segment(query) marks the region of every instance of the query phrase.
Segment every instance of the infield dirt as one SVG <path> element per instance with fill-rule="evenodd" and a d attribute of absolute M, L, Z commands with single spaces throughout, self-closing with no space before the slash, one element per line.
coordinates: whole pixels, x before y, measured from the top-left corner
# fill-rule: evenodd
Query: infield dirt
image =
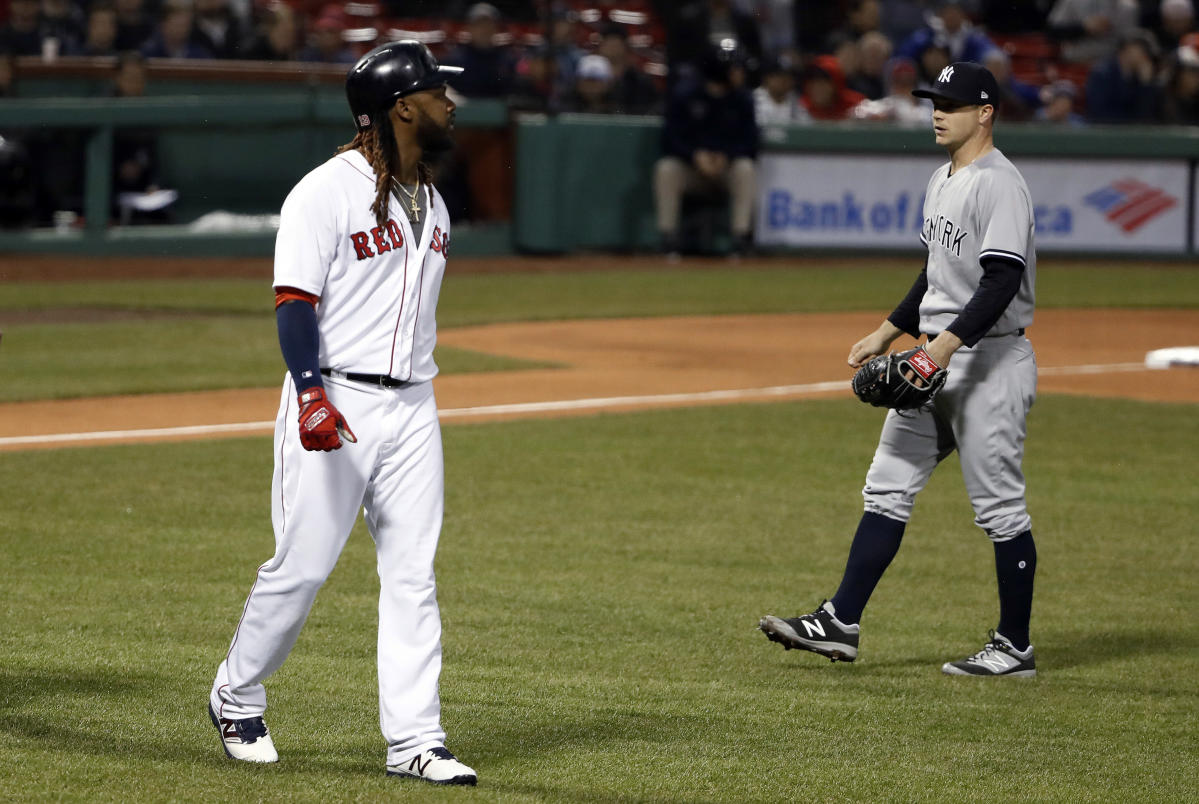
<path fill-rule="evenodd" d="M 557 364 L 559 368 L 441 376 L 434 382 L 442 410 L 603 398 L 701 394 L 714 391 L 745 390 L 735 401 L 848 396 L 850 371 L 845 358 L 852 343 L 879 323 L 879 313 L 830 313 L 675 317 L 504 324 L 443 330 L 438 339 L 448 346 Z M 1199 403 L 1199 368 L 1145 369 L 1144 355 L 1153 349 L 1192 345 L 1199 328 L 1199 310 L 1040 310 L 1028 335 L 1036 350 L 1040 371 L 1039 392 L 1177 402 Z M 0 404 L 0 438 L 57 434 L 265 422 L 274 419 L 280 388 L 267 388 Z M 722 401 L 685 398 L 674 400 L 634 400 L 606 405 L 605 410 L 630 410 L 648 406 L 714 404 Z M 474 416 L 470 420 L 595 413 L 595 407 L 569 411 L 511 412 Z M 842 382 L 840 390 L 798 389 L 780 393 L 778 387 Z M 188 436 L 170 435 L 129 440 L 176 440 Z M 46 447 L 85 443 L 60 440 Z"/>

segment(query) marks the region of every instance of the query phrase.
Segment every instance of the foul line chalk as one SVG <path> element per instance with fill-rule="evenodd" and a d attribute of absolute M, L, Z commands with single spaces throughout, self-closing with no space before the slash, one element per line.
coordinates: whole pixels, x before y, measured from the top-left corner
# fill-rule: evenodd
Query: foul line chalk
<path fill-rule="evenodd" d="M 608 409 L 629 406 L 646 407 L 681 404 L 800 396 L 839 391 L 849 392 L 848 379 L 818 383 L 684 393 L 606 397 L 505 404 L 439 410 L 440 419 L 465 419 L 516 414 Z M 0 447 L 198 436 L 239 433 L 248 434 L 273 432 L 274 421 L 187 426 L 162 428 L 21 436 L 0 438 Z M 1119 363 L 1040 368 L 1040 376 L 1065 376 L 1147 370 L 1143 363 Z"/>

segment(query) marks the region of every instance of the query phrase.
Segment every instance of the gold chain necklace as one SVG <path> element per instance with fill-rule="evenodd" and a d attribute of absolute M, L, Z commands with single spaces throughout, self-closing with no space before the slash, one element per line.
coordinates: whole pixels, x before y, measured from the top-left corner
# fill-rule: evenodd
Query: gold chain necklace
<path fill-rule="evenodd" d="M 403 185 L 393 176 L 393 185 L 411 200 L 407 212 L 410 222 L 416 224 L 419 220 L 421 209 L 418 202 L 421 184 L 419 179 L 413 192 L 409 193 Z M 403 201 L 401 201 L 401 206 L 404 206 Z"/>

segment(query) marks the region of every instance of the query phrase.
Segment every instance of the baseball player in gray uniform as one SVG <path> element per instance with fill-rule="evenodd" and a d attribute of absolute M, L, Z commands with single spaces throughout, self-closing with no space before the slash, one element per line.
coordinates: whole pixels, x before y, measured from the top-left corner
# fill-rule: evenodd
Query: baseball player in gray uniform
<path fill-rule="evenodd" d="M 1036 559 L 1022 468 L 1027 415 L 1035 396 L 1037 372 L 1033 348 L 1023 334 L 1033 318 L 1035 269 L 1033 208 L 1025 180 L 992 142 L 998 86 L 992 74 L 977 64 L 961 62 L 945 67 L 932 88 L 912 93 L 933 99 L 935 141 L 947 149 L 951 162 L 937 169 L 927 185 L 921 238 L 928 250 L 927 263 L 906 297 L 877 329 L 853 345 L 847 361 L 854 368 L 885 352 L 901 334 L 927 335 L 926 353 L 940 368 L 949 368 L 945 385 L 929 404 L 914 411 L 889 410 L 864 488 L 865 510 L 854 538 L 841 584 L 833 596 L 810 614 L 784 619 L 767 614 L 758 625 L 772 641 L 847 662 L 857 659 L 860 617 L 870 596 L 898 549 L 916 497 L 939 462 L 956 449 L 978 525 L 993 542 L 999 593 L 999 621 L 982 650 L 961 660 L 944 663 L 942 671 L 952 675 L 1032 677 L 1036 672 L 1029 627 Z"/>

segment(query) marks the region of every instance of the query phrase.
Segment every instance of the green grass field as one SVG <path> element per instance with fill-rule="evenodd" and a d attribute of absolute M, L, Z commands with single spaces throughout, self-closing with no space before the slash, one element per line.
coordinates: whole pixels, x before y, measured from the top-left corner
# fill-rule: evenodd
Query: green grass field
<path fill-rule="evenodd" d="M 992 550 L 973 518 L 951 457 L 920 498 L 905 544 L 864 617 L 862 652 L 858 663 L 832 664 L 811 654 L 786 653 L 755 630 L 757 618 L 810 610 L 834 591 L 860 510 L 859 488 L 878 435 L 880 412 L 847 399 L 746 405 L 446 427 L 447 517 L 438 562 L 446 662 L 441 697 L 451 747 L 480 772 L 480 787 L 447 791 L 383 777 L 374 656 L 377 584 L 370 539 L 360 525 L 320 597 L 291 659 L 270 681 L 268 719 L 284 762 L 247 768 L 224 759 L 203 708 L 255 570 L 271 554 L 269 438 L 0 453 L 0 800 L 167 801 L 1193 801 L 1199 798 L 1198 407 L 1042 395 L 1031 415 L 1026 471 L 1040 559 L 1033 623 L 1039 678 L 1023 681 L 949 678 L 938 671 L 980 646 L 996 619 Z M 442 324 L 507 319 L 515 307 L 530 317 L 885 308 L 910 280 L 908 271 L 641 272 L 636 299 L 608 274 L 461 278 L 446 280 Z M 0 360 L 7 386 L 24 384 L 23 337 L 37 332 L 41 358 L 66 371 L 74 368 L 54 338 L 79 338 L 99 345 L 88 357 L 135 385 L 153 365 L 157 383 L 216 365 L 225 321 L 258 327 L 228 336 L 277 360 L 269 317 L 240 304 L 239 283 L 212 282 L 213 294 L 229 300 L 168 320 L 6 325 Z M 1045 305 L 1199 307 L 1199 271 L 1108 267 L 1090 279 L 1085 271 L 1041 272 Z M 122 296 L 100 282 L 45 306 L 101 309 Z M 2 310 L 30 310 L 37 285 L 0 285 Z M 274 386 L 283 368 L 238 357 L 239 377 Z M 164 357 L 166 326 L 203 324 L 204 339 L 180 337 Z M 162 283 L 145 283 L 140 309 L 166 309 Z"/>
<path fill-rule="evenodd" d="M 947 678 L 939 664 L 977 649 L 996 616 L 990 546 L 974 526 L 952 458 L 922 496 L 904 549 L 881 585 L 865 618 L 862 657 L 853 666 L 783 651 L 754 630 L 759 615 L 810 609 L 834 589 L 860 505 L 857 489 L 872 450 L 878 414 L 849 401 L 749 405 L 576 419 L 446 427 L 448 511 L 438 566 L 445 633 L 444 718 L 454 749 L 481 771 L 481 786 L 453 798 L 487 801 L 678 801 L 899 800 L 1184 801 L 1195 800 L 1197 636 L 1193 513 L 1199 508 L 1191 455 L 1178 436 L 1194 426 L 1194 407 L 1047 398 L 1038 402 L 1031 424 L 1028 476 L 1041 558 L 1034 631 L 1041 675 L 1034 681 Z M 441 800 L 449 794 L 383 778 L 373 661 L 376 583 L 370 539 L 359 529 L 326 587 L 291 659 L 271 682 L 270 723 L 285 761 L 270 768 L 239 767 L 224 759 L 203 711 L 211 676 L 224 651 L 258 563 L 269 556 L 269 440 L 260 439 L 6 454 L 0 468 L 8 503 L 0 514 L 6 582 L 0 721 L 0 777 L 14 797 L 77 800 L 372 800 L 398 788 L 415 800 Z"/>

